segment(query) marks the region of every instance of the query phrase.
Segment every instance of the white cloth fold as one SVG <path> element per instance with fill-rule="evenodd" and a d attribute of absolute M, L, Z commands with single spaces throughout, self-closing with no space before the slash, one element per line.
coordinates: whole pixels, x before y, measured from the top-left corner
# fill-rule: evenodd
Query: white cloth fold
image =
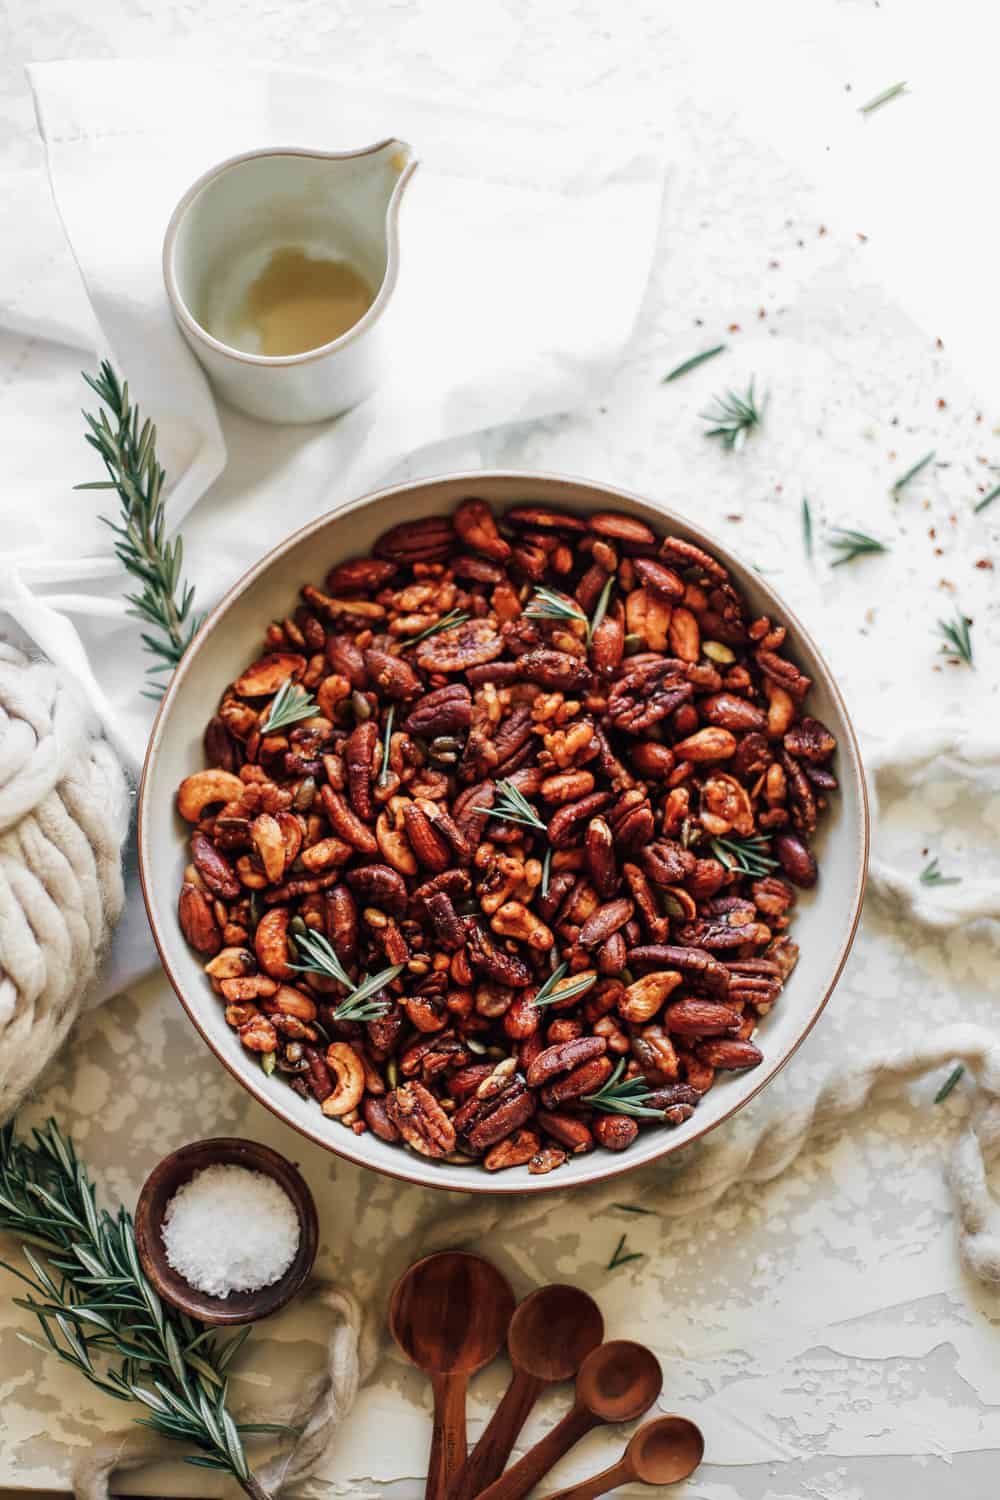
<path fill-rule="evenodd" d="M 663 168 L 645 144 L 494 115 L 442 113 L 430 102 L 390 93 L 357 92 L 324 74 L 133 62 L 49 63 L 30 69 L 56 208 L 88 296 L 83 300 L 54 215 L 36 175 L 7 174 L 8 201 L 20 206 L 0 228 L 0 326 L 88 350 L 80 363 L 92 367 L 92 326 L 144 412 L 157 423 L 159 456 L 168 473 L 170 527 L 184 521 L 185 567 L 203 609 L 286 532 L 406 467 L 407 473 L 457 467 L 450 443 L 480 429 L 563 411 L 594 398 L 613 371 L 633 328 L 648 279 L 663 195 Z M 219 407 L 172 319 L 159 268 L 162 235 L 176 199 L 205 168 L 239 150 L 271 144 L 345 150 L 393 134 L 410 141 L 422 163 L 403 201 L 397 342 L 391 375 L 373 398 L 338 420 L 305 428 L 274 428 Z M 124 614 L 122 576 L 98 516 L 115 508 L 108 492 L 71 493 L 72 483 L 101 476 L 82 448 L 80 420 L 67 408 L 65 429 L 49 407 L 39 417 L 38 443 L 64 447 L 66 489 L 21 517 L 0 558 L 0 605 L 48 656 L 77 675 L 115 742 L 137 769 L 150 723 L 137 625 Z M 153 958 L 141 908 L 135 902 L 122 924 L 103 996 L 142 972 Z M 79 403 L 94 408 L 81 382 Z"/>

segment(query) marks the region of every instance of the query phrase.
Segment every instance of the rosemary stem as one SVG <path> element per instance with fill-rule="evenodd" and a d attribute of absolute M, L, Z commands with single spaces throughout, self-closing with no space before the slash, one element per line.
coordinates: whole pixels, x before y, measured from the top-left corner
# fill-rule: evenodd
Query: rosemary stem
<path fill-rule="evenodd" d="M 264 1489 L 251 1469 L 247 1475 L 246 1479 L 236 1479 L 246 1494 L 250 1496 L 252 1500 L 272 1500 L 270 1492 Z"/>

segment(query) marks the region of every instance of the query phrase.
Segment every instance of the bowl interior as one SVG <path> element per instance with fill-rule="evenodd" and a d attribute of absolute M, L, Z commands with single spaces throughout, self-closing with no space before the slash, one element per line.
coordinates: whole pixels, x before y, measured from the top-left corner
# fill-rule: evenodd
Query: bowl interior
<path fill-rule="evenodd" d="M 803 628 L 767 583 L 718 542 L 676 513 L 616 490 L 571 479 L 508 472 L 467 474 L 415 482 L 351 502 L 296 533 L 248 573 L 210 615 L 173 678 L 152 733 L 138 808 L 140 867 L 150 921 L 167 974 L 194 1023 L 222 1062 L 263 1104 L 314 1141 L 354 1161 L 426 1185 L 467 1191 L 520 1192 L 562 1188 L 607 1177 L 658 1158 L 691 1142 L 749 1100 L 774 1076 L 815 1022 L 836 981 L 848 953 L 860 912 L 868 853 L 868 814 L 860 756 L 846 709 L 826 665 Z M 175 789 L 183 778 L 203 766 L 201 734 L 224 689 L 253 658 L 269 620 L 289 614 L 305 581 L 320 585 L 333 563 L 366 553 L 380 534 L 398 522 L 451 511 L 470 493 L 490 501 L 498 511 L 529 500 L 583 513 L 614 509 L 641 516 L 661 534 L 669 531 L 707 547 L 728 566 L 754 613 L 767 613 L 789 625 L 790 653 L 814 682 L 808 708 L 836 734 L 839 746 L 835 764 L 840 782 L 814 844 L 821 871 L 815 892 L 800 892 L 792 932 L 802 951 L 779 1002 L 759 1028 L 764 1061 L 750 1073 L 722 1076 L 684 1125 L 642 1132 L 633 1146 L 621 1154 L 598 1151 L 569 1160 L 553 1174 L 532 1177 L 524 1166 L 491 1176 L 477 1168 L 436 1163 L 367 1134 L 359 1136 L 324 1117 L 313 1102 L 301 1099 L 278 1079 L 266 1077 L 226 1023 L 222 1007 L 181 934 L 176 915 L 177 897 L 187 857 L 187 831 L 174 810 Z"/>

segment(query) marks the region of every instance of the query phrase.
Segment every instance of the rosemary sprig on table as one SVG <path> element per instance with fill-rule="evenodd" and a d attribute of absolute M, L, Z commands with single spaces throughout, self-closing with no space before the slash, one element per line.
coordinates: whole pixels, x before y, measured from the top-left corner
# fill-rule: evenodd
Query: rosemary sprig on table
<path fill-rule="evenodd" d="M 932 462 L 936 455 L 936 450 L 931 450 L 926 454 L 892 484 L 891 493 L 897 496 L 926 466 Z"/>
<path fill-rule="evenodd" d="M 643 1258 L 643 1254 L 639 1252 L 622 1253 L 628 1237 L 623 1232 L 606 1268 L 608 1270 L 612 1270 L 631 1261 Z"/>
<path fill-rule="evenodd" d="M 951 1093 L 965 1073 L 965 1064 L 958 1064 L 953 1070 L 934 1096 L 933 1104 L 938 1104 L 944 1101 Z"/>
<path fill-rule="evenodd" d="M 802 525 L 804 549 L 808 558 L 813 559 L 813 523 L 810 505 L 807 498 L 802 499 Z"/>
<path fill-rule="evenodd" d="M 831 550 L 837 554 L 831 565 L 835 567 L 851 562 L 858 557 L 878 553 L 884 553 L 889 550 L 887 546 L 877 539 L 857 530 L 836 527 L 832 529 L 829 543 Z"/>
<path fill-rule="evenodd" d="M 381 766 L 377 778 L 377 785 L 383 787 L 388 783 L 390 772 L 390 755 L 396 703 L 391 703 L 387 711 L 383 739 L 383 745 Z"/>
<path fill-rule="evenodd" d="M 679 378 L 725 351 L 727 347 L 723 342 L 685 360 L 663 377 L 661 383 L 669 383 Z"/>
<path fill-rule="evenodd" d="M 311 693 L 288 678 L 281 686 L 272 701 L 265 721 L 261 726 L 261 733 L 272 734 L 310 716 L 317 712 L 317 704 Z"/>
<path fill-rule="evenodd" d="M 722 396 L 715 398 L 715 408 L 701 415 L 710 425 L 705 436 L 719 438 L 725 448 L 731 451 L 739 450 L 750 433 L 762 423 L 767 401 L 766 395 L 758 402 L 754 389 L 754 382 L 752 378 L 745 394 L 741 396 L 730 390 Z"/>
<path fill-rule="evenodd" d="M 1000 495 L 1000 483 L 991 489 L 981 500 L 976 503 L 973 509 L 974 514 L 982 511 L 995 501 Z"/>
<path fill-rule="evenodd" d="M 304 934 L 297 932 L 294 937 L 296 950 L 307 961 L 288 965 L 298 972 L 316 973 L 333 980 L 348 990 L 347 998 L 336 1007 L 333 1019 L 340 1021 L 369 1021 L 385 1015 L 390 1007 L 384 1001 L 372 1000 L 401 973 L 404 966 L 397 964 L 355 983 L 343 966 L 335 950 L 323 934 L 308 929 Z"/>
<path fill-rule="evenodd" d="M 0 1227 L 19 1239 L 30 1275 L 5 1261 L 0 1263 L 30 1289 L 14 1301 L 37 1317 L 45 1342 L 19 1332 L 22 1341 L 71 1365 L 108 1396 L 141 1404 L 146 1414 L 135 1421 L 167 1437 L 195 1446 L 201 1452 L 184 1456 L 187 1463 L 230 1472 L 247 1493 L 261 1500 L 265 1493 L 249 1467 L 241 1439 L 244 1433 L 289 1431 L 278 1424 L 236 1424 L 227 1408 L 228 1368 L 250 1331 L 247 1327 L 226 1341 L 216 1331 L 164 1306 L 139 1265 L 132 1217 L 122 1208 L 116 1217 L 97 1205 L 95 1189 L 71 1142 L 50 1119 L 29 1142 L 17 1139 L 13 1121 L 0 1128 Z"/>
<path fill-rule="evenodd" d="M 434 624 L 405 641 L 401 649 L 407 649 L 435 635 L 456 627 L 468 621 L 471 616 L 454 608 Z"/>
<path fill-rule="evenodd" d="M 865 104 L 859 107 L 859 113 L 866 116 L 874 112 L 887 103 L 903 94 L 907 91 L 906 81 L 902 81 L 891 86 L 875 96 Z"/>
<path fill-rule="evenodd" d="M 961 883 L 961 877 L 949 876 L 944 875 L 940 868 L 938 857 L 933 857 L 921 872 L 919 877 L 920 883 L 930 886 L 941 886 Z"/>
<path fill-rule="evenodd" d="M 769 839 L 760 835 L 745 837 L 712 837 L 709 842 L 715 856 L 728 870 L 754 877 L 764 876 L 778 868 L 779 862 L 772 856 Z"/>
<path fill-rule="evenodd" d="M 643 1077 L 639 1077 L 623 1080 L 626 1063 L 625 1058 L 620 1058 L 614 1071 L 599 1091 L 584 1098 L 583 1102 L 603 1112 L 627 1114 L 636 1117 L 663 1119 L 664 1110 L 650 1107 L 645 1102 L 652 1093 Z"/>
<path fill-rule="evenodd" d="M 115 535 L 115 553 L 124 567 L 141 584 L 138 592 L 127 594 L 130 615 L 148 624 L 155 633 L 142 633 L 143 645 L 159 660 L 147 670 L 152 676 L 173 671 L 203 619 L 192 611 L 194 589 L 182 580 L 183 546 L 180 536 L 168 541 L 162 487 L 166 474 L 156 459 L 156 428 L 148 419 L 140 424 L 139 408 L 130 403 L 128 385 L 120 382 L 109 362 L 104 360 L 96 377 L 84 372 L 83 377 L 104 405 L 97 416 L 83 412 L 88 428 L 85 440 L 101 455 L 109 479 L 77 485 L 76 490 L 116 490 L 120 504 L 119 520 L 101 517 Z M 159 698 L 165 689 L 160 682 L 145 691 L 145 696 Z"/>
<path fill-rule="evenodd" d="M 547 824 L 538 817 L 535 810 L 512 781 L 508 779 L 503 779 L 496 783 L 495 801 L 493 807 L 476 806 L 471 810 L 489 814 L 491 817 L 528 826 L 547 833 Z"/>
<path fill-rule="evenodd" d="M 589 973 L 557 989 L 568 971 L 568 964 L 562 962 L 553 972 L 537 992 L 531 1003 L 537 1008 L 565 1001 L 587 992 L 598 980 L 595 972 Z"/>
<path fill-rule="evenodd" d="M 620 1203 L 613 1203 L 609 1206 L 616 1210 L 636 1215 L 647 1216 L 657 1216 L 655 1211 L 651 1210 L 635 1205 Z"/>
<path fill-rule="evenodd" d="M 944 643 L 941 648 L 941 653 L 953 661 L 959 661 L 970 667 L 974 665 L 970 628 L 972 623 L 970 619 L 959 612 L 953 622 L 938 620 L 937 625 L 939 634 L 943 637 Z"/>

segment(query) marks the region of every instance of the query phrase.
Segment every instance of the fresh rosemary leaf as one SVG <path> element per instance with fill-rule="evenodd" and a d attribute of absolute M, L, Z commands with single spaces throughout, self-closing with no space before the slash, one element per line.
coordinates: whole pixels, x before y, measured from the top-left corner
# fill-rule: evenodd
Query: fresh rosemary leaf
<path fill-rule="evenodd" d="M 469 620 L 470 616 L 454 608 L 434 624 L 407 640 L 401 649 L 406 649 L 439 633 L 452 629 Z"/>
<path fill-rule="evenodd" d="M 987 507 L 1000 496 L 1000 483 L 991 489 L 974 507 L 974 513 L 979 513 Z"/>
<path fill-rule="evenodd" d="M 669 383 L 679 378 L 725 351 L 727 347 L 723 342 L 699 353 L 684 361 L 663 377 L 661 383 Z"/>
<path fill-rule="evenodd" d="M 396 703 L 391 703 L 388 709 L 383 737 L 383 750 L 381 767 L 376 781 L 379 786 L 385 786 L 388 781 L 390 772 L 390 753 Z"/>
<path fill-rule="evenodd" d="M 808 499 L 803 497 L 802 504 L 802 523 L 804 547 L 807 556 L 811 559 L 813 555 L 813 524 L 811 510 Z"/>
<path fill-rule="evenodd" d="M 764 876 L 778 868 L 779 862 L 773 857 L 769 840 L 761 835 L 754 835 L 746 838 L 732 837 L 712 837 L 709 842 L 715 856 L 728 870 L 754 877 Z"/>
<path fill-rule="evenodd" d="M 898 495 L 935 457 L 935 450 L 931 450 L 894 482 L 891 488 L 891 494 Z"/>
<path fill-rule="evenodd" d="M 628 1237 L 623 1232 L 606 1269 L 611 1270 L 632 1261 L 643 1258 L 642 1252 L 634 1252 L 622 1253 Z"/>
<path fill-rule="evenodd" d="M 921 883 L 930 886 L 952 885 L 961 883 L 961 877 L 945 876 L 940 869 L 938 857 L 933 857 L 922 871 L 919 877 Z"/>
<path fill-rule="evenodd" d="M 935 1095 L 933 1101 L 935 1105 L 944 1101 L 951 1093 L 965 1073 L 965 1064 L 959 1064 L 953 1070 Z"/>
<path fill-rule="evenodd" d="M 83 378 L 103 404 L 97 416 L 83 412 L 88 429 L 84 438 L 99 454 L 110 478 L 81 485 L 77 489 L 115 489 L 120 503 L 119 520 L 101 517 L 115 536 L 114 549 L 121 564 L 140 584 L 139 591 L 125 596 L 130 606 L 128 613 L 153 628 L 156 634 L 142 634 L 145 647 L 163 660 L 148 673 L 171 671 L 177 664 L 204 618 L 193 612 L 194 589 L 182 580 L 183 546 L 180 536 L 168 541 L 162 491 L 165 474 L 156 457 L 156 428 L 147 420 L 140 425 L 139 409 L 130 403 L 127 383 L 121 383 L 109 361 L 102 361 L 97 377 L 83 371 Z M 162 696 L 164 685 L 155 682 L 144 694 L 156 698 Z"/>
<path fill-rule="evenodd" d="M 941 648 L 941 653 L 953 661 L 959 661 L 971 667 L 974 665 L 970 628 L 972 623 L 969 617 L 956 613 L 955 620 L 951 622 L 938 620 L 937 624 L 939 633 L 943 637 L 944 643 Z"/>
<path fill-rule="evenodd" d="M 540 888 L 543 897 L 548 895 L 551 875 L 551 868 L 552 852 L 551 848 L 546 848 L 543 861 Z"/>
<path fill-rule="evenodd" d="M 588 973 L 556 990 L 568 971 L 568 965 L 564 962 L 555 969 L 538 991 L 531 1003 L 538 1009 L 557 1002 L 561 1002 L 585 993 L 596 983 L 597 977 L 596 973 Z"/>
<path fill-rule="evenodd" d="M 866 116 L 874 112 L 887 103 L 903 94 L 907 91 L 906 81 L 902 81 L 895 84 L 878 94 L 859 108 L 859 112 Z"/>
<path fill-rule="evenodd" d="M 276 733 L 298 721 L 312 716 L 317 710 L 317 704 L 311 693 L 288 678 L 281 686 L 272 701 L 265 721 L 261 726 L 261 732 L 268 734 Z"/>
<path fill-rule="evenodd" d="M 648 1216 L 656 1216 L 655 1211 L 646 1209 L 636 1205 L 625 1204 L 621 1203 L 612 1203 L 610 1207 L 617 1210 L 637 1215 Z"/>
<path fill-rule="evenodd" d="M 535 810 L 512 781 L 503 779 L 496 784 L 496 795 L 493 807 L 475 806 L 472 810 L 489 814 L 491 817 L 528 826 L 547 833 L 547 826 L 538 816 Z"/>
<path fill-rule="evenodd" d="M 335 950 L 324 935 L 309 929 L 305 934 L 297 933 L 295 940 L 299 955 L 305 957 L 305 963 L 289 964 L 290 968 L 300 972 L 313 972 L 333 980 L 349 991 L 348 995 L 337 1007 L 333 1015 L 336 1020 L 368 1021 L 385 1015 L 390 1007 L 386 1002 L 372 1000 L 402 972 L 404 965 L 394 965 L 372 976 L 366 976 L 358 985 L 353 981 L 343 966 Z"/>
<path fill-rule="evenodd" d="M 623 1080 L 626 1065 L 625 1059 L 621 1057 L 614 1071 L 601 1089 L 594 1094 L 584 1097 L 584 1102 L 601 1111 L 611 1113 L 620 1113 L 638 1117 L 663 1119 L 664 1110 L 649 1107 L 644 1101 L 650 1097 L 651 1091 L 642 1077 Z"/>
<path fill-rule="evenodd" d="M 731 451 L 736 451 L 741 448 L 750 432 L 761 424 L 767 404 L 766 394 L 758 403 L 754 390 L 754 382 L 752 378 L 745 394 L 741 396 L 730 390 L 720 397 L 715 397 L 715 408 L 702 414 L 704 420 L 710 424 L 705 435 L 719 438 L 725 448 Z"/>
<path fill-rule="evenodd" d="M 539 587 L 535 591 L 524 612 L 528 618 L 554 620 L 573 620 L 587 623 L 587 617 L 577 601 L 562 593 L 545 587 Z"/>
<path fill-rule="evenodd" d="M 606 580 L 588 627 L 588 642 L 592 639 L 595 632 L 604 619 L 606 614 L 615 580 L 613 575 Z"/>
<path fill-rule="evenodd" d="M 830 545 L 832 551 L 838 554 L 832 564 L 833 568 L 852 561 L 861 556 L 877 553 L 883 553 L 889 550 L 884 543 L 859 531 L 837 527 L 832 529 Z"/>

